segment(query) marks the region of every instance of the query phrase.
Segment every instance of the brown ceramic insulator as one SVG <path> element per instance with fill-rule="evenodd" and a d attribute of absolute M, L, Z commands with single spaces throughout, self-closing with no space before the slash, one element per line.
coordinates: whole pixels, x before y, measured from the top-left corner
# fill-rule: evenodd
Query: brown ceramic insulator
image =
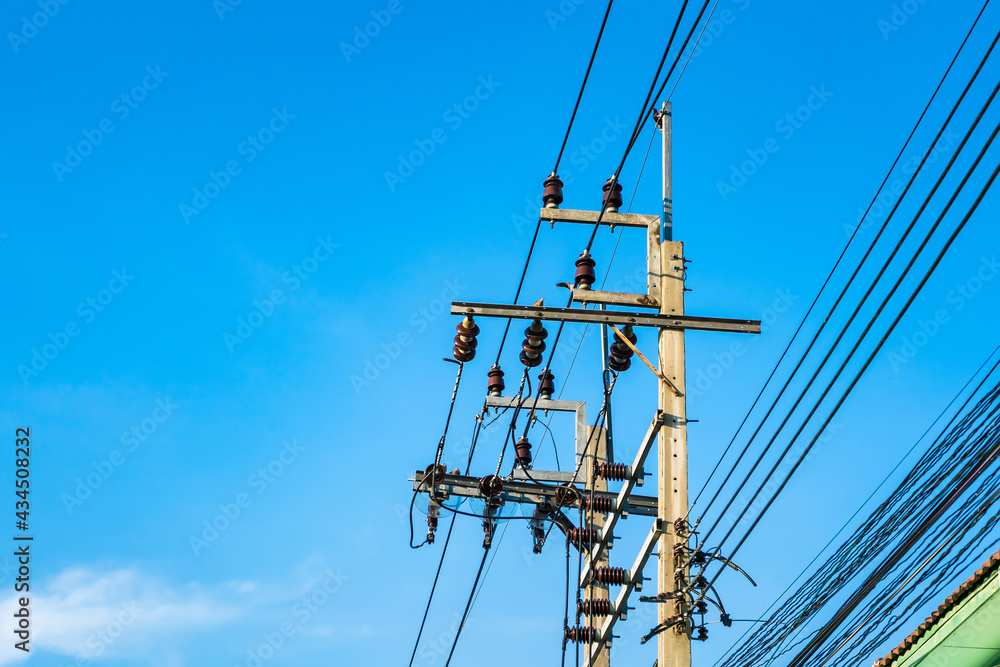
<path fill-rule="evenodd" d="M 603 479 L 611 481 L 621 481 L 631 476 L 631 466 L 621 463 L 607 462 L 603 462 L 598 466 L 597 475 Z"/>
<path fill-rule="evenodd" d="M 543 202 L 546 208 L 558 208 L 563 201 L 563 196 L 562 189 L 563 183 L 559 178 L 557 174 L 553 173 L 544 181 Z"/>
<path fill-rule="evenodd" d="M 534 368 L 542 364 L 542 358 L 540 354 L 534 357 L 529 356 L 526 352 L 522 351 L 519 357 L 520 360 L 523 365 L 528 368 Z"/>
<path fill-rule="evenodd" d="M 569 507 L 575 505 L 580 497 L 579 491 L 573 486 L 568 483 L 555 489 L 554 494 L 554 500 L 556 505 L 560 507 Z"/>
<path fill-rule="evenodd" d="M 609 599 L 587 599 L 578 601 L 578 615 L 596 616 L 600 617 L 609 615 L 611 604 Z"/>
<path fill-rule="evenodd" d="M 481 494 L 487 498 L 491 498 L 499 494 L 503 488 L 503 481 L 499 476 L 493 475 L 488 475 L 480 480 L 478 487 Z"/>
<path fill-rule="evenodd" d="M 473 337 L 464 337 L 460 335 L 456 335 L 453 341 L 454 345 L 460 349 L 475 350 L 478 345 L 477 339 Z"/>
<path fill-rule="evenodd" d="M 624 568 L 616 567 L 600 567 L 594 569 L 594 580 L 600 583 L 611 585 L 624 585 L 626 581 L 631 578 L 630 572 Z"/>
<path fill-rule="evenodd" d="M 526 338 L 522 344 L 522 350 L 530 356 L 533 355 L 539 355 L 546 350 L 546 345 L 544 341 L 540 339 Z"/>
<path fill-rule="evenodd" d="M 525 329 L 524 334 L 527 339 L 532 339 L 543 340 L 547 338 L 548 333 L 541 321 L 542 320 L 536 319 Z"/>
<path fill-rule="evenodd" d="M 609 355 L 609 367 L 616 372 L 623 372 L 628 370 L 631 366 L 631 360 L 627 358 L 622 360 L 613 355 Z"/>
<path fill-rule="evenodd" d="M 523 467 L 528 467 L 531 463 L 532 459 L 531 452 L 532 446 L 526 437 L 522 436 L 515 445 L 516 457 L 517 462 Z"/>
<path fill-rule="evenodd" d="M 581 643 L 594 643 L 596 636 L 596 632 L 594 628 L 581 626 L 573 626 L 571 627 L 566 627 L 564 631 L 564 638 L 566 642 Z"/>
<path fill-rule="evenodd" d="M 603 495 L 584 495 L 582 498 L 583 507 L 584 509 L 606 514 L 610 512 L 614 506 L 615 498 L 611 496 Z"/>
<path fill-rule="evenodd" d="M 637 337 L 631 325 L 626 325 L 621 330 L 624 337 L 634 345 L 637 341 Z M 622 341 L 622 337 L 615 331 L 614 336 L 615 344 L 627 350 L 631 353 L 631 349 Z"/>
<path fill-rule="evenodd" d="M 596 279 L 594 268 L 597 264 L 588 252 L 584 251 L 575 262 L 576 267 L 574 286 L 579 289 L 590 290 Z"/>
<path fill-rule="evenodd" d="M 548 400 L 551 399 L 555 389 L 554 382 L 554 374 L 548 371 L 545 371 L 538 376 L 539 381 L 538 390 L 539 398 Z"/>
<path fill-rule="evenodd" d="M 461 348 L 457 347 L 453 347 L 453 355 L 456 360 L 460 362 L 468 362 L 474 359 L 475 355 L 475 349 Z"/>
<path fill-rule="evenodd" d="M 499 365 L 494 365 L 488 373 L 488 393 L 492 396 L 501 396 L 505 386 L 503 378 L 504 374 Z"/>
<path fill-rule="evenodd" d="M 471 338 L 476 336 L 480 333 L 480 329 L 474 321 L 473 316 L 466 316 L 464 320 L 456 326 L 456 331 L 460 336 L 469 337 Z"/>
<path fill-rule="evenodd" d="M 579 547 L 593 545 L 597 540 L 600 532 L 595 528 L 581 528 L 577 527 L 570 530 L 568 535 L 570 542 Z"/>
<path fill-rule="evenodd" d="M 621 194 L 622 188 L 621 183 L 615 182 L 613 190 L 611 186 L 613 179 L 609 178 L 602 188 L 604 192 L 602 204 L 606 204 L 608 212 L 617 212 L 623 203 Z"/>
<path fill-rule="evenodd" d="M 446 467 L 443 465 L 437 465 L 431 464 L 425 468 L 424 478 L 424 483 L 432 487 L 440 486 L 443 483 L 446 472 Z"/>

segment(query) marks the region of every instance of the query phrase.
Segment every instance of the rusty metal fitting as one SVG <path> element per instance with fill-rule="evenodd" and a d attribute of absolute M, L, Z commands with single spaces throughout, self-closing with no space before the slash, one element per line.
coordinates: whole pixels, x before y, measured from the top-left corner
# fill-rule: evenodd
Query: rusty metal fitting
<path fill-rule="evenodd" d="M 563 183 L 554 171 L 544 182 L 543 201 L 546 208 L 558 209 L 563 200 L 563 193 L 562 191 Z"/>
<path fill-rule="evenodd" d="M 526 436 L 522 436 L 515 445 L 516 457 L 517 462 L 524 468 L 526 468 L 530 466 L 532 459 L 531 451 L 532 447 Z"/>
<path fill-rule="evenodd" d="M 579 289 L 586 290 L 590 290 L 596 279 L 596 274 L 594 270 L 596 263 L 589 253 L 586 249 L 575 262 L 576 267 L 574 286 Z"/>
<path fill-rule="evenodd" d="M 617 213 L 623 202 L 621 194 L 622 190 L 622 186 L 613 177 L 608 179 L 602 188 L 604 192 L 602 201 L 602 205 L 606 204 L 606 212 Z M 614 182 L 614 188 L 612 188 L 612 182 Z"/>
<path fill-rule="evenodd" d="M 539 380 L 538 391 L 539 398 L 549 401 L 554 393 L 554 375 L 549 371 L 543 371 L 538 377 Z"/>

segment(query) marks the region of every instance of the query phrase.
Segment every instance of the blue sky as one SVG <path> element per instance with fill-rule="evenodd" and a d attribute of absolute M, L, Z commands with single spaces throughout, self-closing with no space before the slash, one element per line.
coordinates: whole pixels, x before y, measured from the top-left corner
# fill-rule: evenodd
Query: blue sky
<path fill-rule="evenodd" d="M 31 427 L 32 664 L 182 665 L 403 664 L 409 656 L 440 548 L 408 549 L 409 473 L 430 463 L 444 423 L 455 367 L 445 363 L 457 321 L 444 308 L 452 300 L 507 302 L 512 298 L 530 240 L 541 183 L 551 169 L 605 7 L 593 0 L 510 4 L 391 2 L 266 4 L 225 0 L 163 4 L 17 0 L 4 9 L 5 203 L 0 242 L 3 311 L 0 419 L 12 444 L 16 426 Z M 715 375 L 689 399 L 692 493 L 700 487 L 804 313 L 979 9 L 979 3 L 912 2 L 774 3 L 723 0 L 673 96 L 675 230 L 691 263 L 689 314 L 766 319 L 764 335 L 688 334 L 688 378 Z M 722 593 L 735 617 L 754 618 L 829 538 L 995 346 L 999 280 L 958 299 L 955 292 L 995 261 L 997 201 L 988 197 L 834 422 L 833 435 L 796 476 L 739 559 L 761 585 L 754 591 L 738 577 L 722 579 Z M 568 208 L 598 208 L 601 184 L 615 169 L 680 3 L 621 2 L 614 8 L 562 167 Z M 510 522 L 455 658 L 460 664 L 559 659 L 564 564 L 557 545 L 534 557 L 524 525 Z M 459 522 L 416 665 L 440 665 L 480 557 L 481 528 L 471 519 Z M 522 300 L 557 299 L 590 230 L 543 227 Z M 450 468 L 460 464 L 503 326 L 482 321 L 481 354 L 467 366 L 444 455 Z M 636 364 L 616 391 L 616 443 L 628 461 L 653 412 L 654 377 Z M 588 331 L 569 382 L 565 380 L 576 341 L 569 330 L 552 366 L 565 399 L 598 401 L 596 332 Z M 644 266 L 644 241 L 625 235 L 608 271 L 616 236 L 602 230 L 593 249 L 599 278 L 626 291 Z M 991 7 L 941 95 L 950 107 L 1000 21 L 1000 8 Z M 657 212 L 660 185 L 657 139 L 636 192 L 633 212 Z M 650 625 L 640 616 L 622 626 L 617 659 L 652 663 L 656 650 L 635 641 Z M 905 364 L 892 359 L 940 308 L 949 319 Z M 473 474 L 489 472 L 503 435 L 500 422 L 481 440 Z M 935 105 L 904 158 L 919 157 L 948 111 Z M 699 661 L 717 657 L 738 634 L 713 625 L 712 641 L 695 648 Z M 646 128 L 620 179 L 631 197 L 651 130 Z M 648 525 L 630 519 L 615 555 L 628 562 Z M 752 176 L 735 186 L 731 171 L 766 146 L 776 146 Z M 953 124 L 960 137 L 989 90 L 980 84 Z M 571 425 L 555 420 L 552 427 L 564 461 L 571 457 Z M 0 561 L 0 600 L 13 603 L 11 559 Z M 736 342 L 744 345 L 721 375 L 712 367 Z M 517 375 L 516 340 L 502 360 L 509 379 Z M 539 467 L 554 465 L 548 440 L 536 446 Z M 812 101 L 809 119 L 792 124 L 785 117 Z M 789 550 L 776 568 L 772 545 L 789 539 Z M 5 640 L 0 664 L 24 660 Z M 13 461 L 2 485 L 13 503 Z M 639 349 L 655 351 L 651 334 L 640 332 Z M 988 113 L 979 137 L 997 121 Z"/>

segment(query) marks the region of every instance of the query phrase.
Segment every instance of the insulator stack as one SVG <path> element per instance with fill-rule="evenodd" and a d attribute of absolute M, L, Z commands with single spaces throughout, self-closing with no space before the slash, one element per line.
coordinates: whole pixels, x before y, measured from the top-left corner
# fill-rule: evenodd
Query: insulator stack
<path fill-rule="evenodd" d="M 457 335 L 454 340 L 453 357 L 460 362 L 467 362 L 472 360 L 475 356 L 475 352 L 477 344 L 476 336 L 480 333 L 480 329 L 471 315 L 467 315 L 463 321 L 456 328 Z"/>
<path fill-rule="evenodd" d="M 575 262 L 576 269 L 575 276 L 574 285 L 577 289 L 590 290 L 596 279 L 596 274 L 594 268 L 597 264 L 586 249 Z"/>
<path fill-rule="evenodd" d="M 516 457 L 517 462 L 524 468 L 526 468 L 530 466 L 532 459 L 531 453 L 532 445 L 525 436 L 522 436 L 515 445 Z"/>
<path fill-rule="evenodd" d="M 491 498 L 499 494 L 503 488 L 503 482 L 501 478 L 495 475 L 488 475 L 480 480 L 478 487 L 484 497 Z"/>
<path fill-rule="evenodd" d="M 596 632 L 594 628 L 582 626 L 573 626 L 571 627 L 566 627 L 564 633 L 564 638 L 566 642 L 581 643 L 593 643 L 596 638 Z"/>
<path fill-rule="evenodd" d="M 555 489 L 554 494 L 554 500 L 556 505 L 560 507 L 569 507 L 575 505 L 580 497 L 580 493 L 575 487 L 570 484 L 566 484 Z"/>
<path fill-rule="evenodd" d="M 542 354 L 546 348 L 544 341 L 548 334 L 546 330 L 539 319 L 535 319 L 529 327 L 525 329 L 525 339 L 522 345 L 522 351 L 520 355 L 520 360 L 527 368 L 533 368 L 542 364 Z"/>
<path fill-rule="evenodd" d="M 594 569 L 593 574 L 593 579 L 599 583 L 611 585 L 624 585 L 631 577 L 630 571 L 626 569 L 618 567 L 599 567 Z"/>
<path fill-rule="evenodd" d="M 578 547 L 593 545 L 598 539 L 599 535 L 597 528 L 582 528 L 578 527 L 569 530 L 569 538 L 572 543 Z"/>
<path fill-rule="evenodd" d="M 607 616 L 611 613 L 611 601 L 608 599 L 590 599 L 578 601 L 578 617 L 583 615 L 600 617 Z"/>
<path fill-rule="evenodd" d="M 548 371 L 544 371 L 537 377 L 539 378 L 538 393 L 540 399 L 547 400 L 551 399 L 555 389 L 554 382 L 554 374 Z"/>
<path fill-rule="evenodd" d="M 614 506 L 615 498 L 611 496 L 601 495 L 585 495 L 581 498 L 584 509 L 606 514 L 611 512 Z"/>
<path fill-rule="evenodd" d="M 708 607 L 707 603 L 703 600 L 698 601 L 694 608 L 694 612 L 700 614 L 704 614 L 708 612 Z"/>
<path fill-rule="evenodd" d="M 602 204 L 606 204 L 606 212 L 617 213 L 623 202 L 621 194 L 622 190 L 622 186 L 613 177 L 608 179 L 602 188 L 604 192 Z M 614 183 L 614 187 L 612 189 L 612 183 Z"/>
<path fill-rule="evenodd" d="M 502 393 L 505 388 L 504 379 L 503 381 L 504 374 L 499 365 L 494 365 L 488 373 L 488 383 L 487 387 L 489 395 L 496 397 L 502 396 Z"/>
<path fill-rule="evenodd" d="M 611 369 L 620 372 L 628 370 L 631 365 L 631 359 L 634 354 L 633 350 L 624 342 L 616 331 L 614 337 L 615 341 L 610 347 L 608 363 Z M 637 340 L 637 336 L 633 333 L 633 329 L 631 325 L 627 325 L 621 330 L 625 337 L 634 345 Z"/>
<path fill-rule="evenodd" d="M 704 626 L 700 626 L 698 629 L 698 635 L 693 638 L 699 641 L 704 641 L 708 639 L 708 629 Z"/>
<path fill-rule="evenodd" d="M 622 481 L 631 477 L 632 473 L 631 466 L 622 463 L 602 462 L 596 469 L 597 476 L 608 481 Z"/>
<path fill-rule="evenodd" d="M 558 209 L 563 200 L 563 196 L 562 189 L 563 183 L 554 171 L 544 182 L 543 203 L 546 208 Z"/>

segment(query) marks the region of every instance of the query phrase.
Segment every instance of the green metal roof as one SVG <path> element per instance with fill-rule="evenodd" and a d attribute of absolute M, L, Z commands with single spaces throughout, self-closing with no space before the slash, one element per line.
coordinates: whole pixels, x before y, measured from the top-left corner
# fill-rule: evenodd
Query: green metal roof
<path fill-rule="evenodd" d="M 939 606 L 938 610 L 887 656 L 875 662 L 875 667 L 1000 667 L 1000 552 L 992 558 Z"/>

